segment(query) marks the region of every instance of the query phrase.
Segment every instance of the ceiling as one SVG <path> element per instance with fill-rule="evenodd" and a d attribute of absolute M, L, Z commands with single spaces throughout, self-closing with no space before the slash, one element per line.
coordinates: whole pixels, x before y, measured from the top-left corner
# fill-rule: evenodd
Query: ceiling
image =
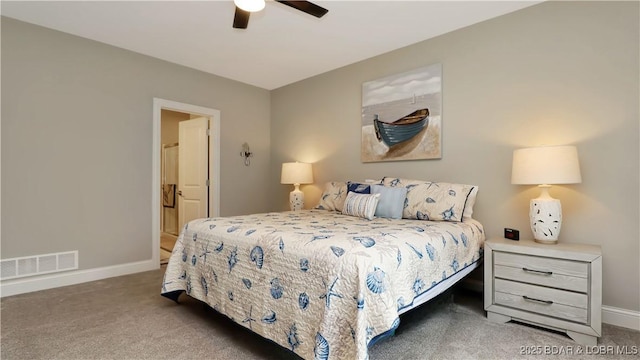
<path fill-rule="evenodd" d="M 234 5 L 231 0 L 224 1 L 2 1 L 0 11 L 2 15 L 108 44 L 270 90 L 412 44 L 541 2 L 535 1 L 313 1 L 330 11 L 319 19 L 273 1 L 268 1 L 264 10 L 258 13 L 252 13 L 247 30 L 233 29 Z"/>

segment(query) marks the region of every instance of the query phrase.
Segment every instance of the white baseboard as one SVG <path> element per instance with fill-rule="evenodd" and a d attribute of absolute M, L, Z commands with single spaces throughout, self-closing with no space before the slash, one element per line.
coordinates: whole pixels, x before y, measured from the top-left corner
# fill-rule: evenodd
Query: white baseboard
<path fill-rule="evenodd" d="M 160 267 L 159 261 L 146 260 L 138 262 L 124 264 L 84 270 L 79 270 L 32 277 L 7 280 L 0 282 L 0 297 L 4 297 L 65 286 L 77 284 L 141 272 L 154 270 Z"/>
<path fill-rule="evenodd" d="M 628 328 L 633 330 L 640 331 L 640 312 L 624 309 L 607 306 L 602 306 L 602 322 L 605 323 L 617 326 Z"/>

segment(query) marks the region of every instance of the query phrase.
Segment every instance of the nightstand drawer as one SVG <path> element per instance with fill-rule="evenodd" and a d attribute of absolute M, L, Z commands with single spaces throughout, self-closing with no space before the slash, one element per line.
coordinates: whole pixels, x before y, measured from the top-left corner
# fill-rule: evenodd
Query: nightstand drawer
<path fill-rule="evenodd" d="M 531 256 L 501 252 L 494 252 L 494 276 L 496 277 L 546 286 L 575 291 L 584 292 L 588 292 L 588 280 L 589 264 L 584 262 L 574 261 L 552 258 Z"/>
<path fill-rule="evenodd" d="M 584 294 L 544 287 L 534 285 L 499 279 L 495 279 L 494 286 L 495 291 L 494 300 L 495 304 L 501 305 L 541 314 L 584 324 L 588 323 L 588 296 Z"/>

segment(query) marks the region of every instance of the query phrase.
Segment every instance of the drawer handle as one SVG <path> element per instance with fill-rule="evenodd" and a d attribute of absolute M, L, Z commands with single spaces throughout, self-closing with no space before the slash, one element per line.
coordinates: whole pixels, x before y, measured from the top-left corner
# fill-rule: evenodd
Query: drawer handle
<path fill-rule="evenodd" d="M 549 271 L 544 271 L 536 270 L 525 268 L 523 266 L 522 270 L 527 272 L 531 272 L 544 275 L 548 275 L 549 276 L 553 274 L 553 272 Z"/>
<path fill-rule="evenodd" d="M 553 304 L 553 301 L 547 300 L 543 300 L 527 297 L 529 296 L 523 295 L 524 300 L 536 302 L 543 303 L 549 305 Z"/>

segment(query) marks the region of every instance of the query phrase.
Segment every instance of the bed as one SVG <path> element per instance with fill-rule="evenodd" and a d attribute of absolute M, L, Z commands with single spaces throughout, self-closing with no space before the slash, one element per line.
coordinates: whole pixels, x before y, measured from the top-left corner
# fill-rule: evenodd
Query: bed
<path fill-rule="evenodd" d="M 186 224 L 179 237 L 165 272 L 161 294 L 176 301 L 182 292 L 207 304 L 239 324 L 307 359 L 368 359 L 368 347 L 380 339 L 393 334 L 400 321 L 399 315 L 417 306 L 443 291 L 476 267 L 481 262 L 484 233 L 481 223 L 469 217 L 463 218 L 460 211 L 460 221 L 441 221 L 400 218 L 355 216 L 346 212 L 348 200 L 339 205 L 346 211 L 336 212 L 321 201 L 317 209 L 226 217 L 199 219 Z M 411 208 L 406 195 L 402 209 Z M 396 187 L 407 188 L 397 181 Z"/>

